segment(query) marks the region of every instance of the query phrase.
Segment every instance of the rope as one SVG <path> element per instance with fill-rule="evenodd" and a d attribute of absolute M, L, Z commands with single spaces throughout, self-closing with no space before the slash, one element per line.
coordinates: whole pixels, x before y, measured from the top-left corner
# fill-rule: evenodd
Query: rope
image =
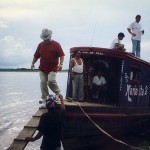
<path fill-rule="evenodd" d="M 137 147 L 133 146 L 122 141 L 115 138 L 102 129 L 99 125 L 94 122 L 83 109 L 77 102 L 73 102 L 79 106 L 81 110 L 93 124 L 102 132 L 110 138 L 115 141 L 122 144 L 127 146 L 133 149 L 140 150 L 144 150 L 144 149 Z"/>

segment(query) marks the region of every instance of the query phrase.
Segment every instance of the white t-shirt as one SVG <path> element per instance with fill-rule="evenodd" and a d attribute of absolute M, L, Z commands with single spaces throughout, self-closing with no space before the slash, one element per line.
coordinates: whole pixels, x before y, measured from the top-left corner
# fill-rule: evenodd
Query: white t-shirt
<path fill-rule="evenodd" d="M 81 65 L 78 64 L 74 58 L 73 58 L 75 62 L 75 66 L 73 67 L 73 71 L 77 73 L 83 73 L 83 62 L 81 58 L 80 57 L 81 61 Z"/>
<path fill-rule="evenodd" d="M 140 24 L 136 22 L 134 22 L 130 24 L 128 28 L 132 30 L 132 32 L 136 34 L 136 36 L 132 36 L 131 38 L 135 40 L 141 41 L 141 36 L 142 32 L 141 34 L 142 29 Z"/>
<path fill-rule="evenodd" d="M 91 82 L 97 85 L 105 85 L 106 83 L 106 81 L 104 77 L 102 75 L 100 79 L 98 76 L 94 76 L 93 78 L 93 82 Z"/>
<path fill-rule="evenodd" d="M 117 37 L 116 40 L 115 38 L 111 44 L 110 48 L 112 49 L 115 48 L 115 44 L 118 44 L 116 43 L 121 44 L 121 42 Z"/>

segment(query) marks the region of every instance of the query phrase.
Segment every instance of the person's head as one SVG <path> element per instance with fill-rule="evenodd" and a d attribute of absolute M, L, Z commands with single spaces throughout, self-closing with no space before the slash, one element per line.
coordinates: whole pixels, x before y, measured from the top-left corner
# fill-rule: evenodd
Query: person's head
<path fill-rule="evenodd" d="M 47 29 L 43 29 L 41 34 L 40 37 L 42 39 L 45 41 L 49 41 L 50 40 L 52 35 L 52 31 Z"/>
<path fill-rule="evenodd" d="M 75 57 L 79 57 L 77 58 L 81 57 L 81 53 L 78 49 L 76 52 L 75 50 Z"/>
<path fill-rule="evenodd" d="M 120 32 L 118 35 L 119 40 L 121 40 L 125 37 L 124 33 Z"/>
<path fill-rule="evenodd" d="M 138 14 L 135 18 L 136 22 L 138 22 L 139 23 L 141 19 L 141 16 L 139 15 Z"/>
<path fill-rule="evenodd" d="M 102 71 L 98 71 L 97 75 L 100 77 L 102 76 Z"/>
<path fill-rule="evenodd" d="M 48 99 L 46 101 L 46 108 L 49 110 L 47 111 L 52 110 L 53 110 L 57 108 L 58 106 L 58 104 L 56 102 L 56 97 L 52 96 L 54 95 L 49 95 Z"/>

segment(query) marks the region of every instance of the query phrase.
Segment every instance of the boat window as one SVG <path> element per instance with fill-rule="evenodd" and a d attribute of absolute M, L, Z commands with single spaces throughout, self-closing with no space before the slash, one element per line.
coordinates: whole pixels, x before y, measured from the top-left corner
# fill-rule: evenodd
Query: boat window
<path fill-rule="evenodd" d="M 136 82 L 140 82 L 141 75 L 141 71 L 138 67 L 134 66 L 132 66 L 130 72 L 130 74 L 129 81 Z"/>

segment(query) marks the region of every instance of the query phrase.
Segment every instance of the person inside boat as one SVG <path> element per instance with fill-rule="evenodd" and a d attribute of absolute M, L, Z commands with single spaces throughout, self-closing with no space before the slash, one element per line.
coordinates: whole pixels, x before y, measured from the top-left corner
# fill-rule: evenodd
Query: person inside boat
<path fill-rule="evenodd" d="M 75 57 L 71 59 L 70 64 L 70 75 L 72 82 L 73 87 L 71 88 L 73 88 L 72 91 L 72 98 L 73 100 L 83 102 L 84 94 L 84 89 L 83 91 L 84 83 L 83 74 L 84 64 L 83 59 L 81 57 L 81 53 L 78 49 L 75 53 Z"/>
<path fill-rule="evenodd" d="M 43 138 L 41 146 L 40 145 L 41 150 L 61 150 L 61 131 L 63 118 L 65 110 L 65 107 L 64 102 L 61 98 L 61 110 L 60 108 L 56 102 L 56 97 L 52 96 L 54 95 L 49 95 L 49 97 L 46 102 L 46 107 L 48 111 L 47 113 L 42 114 L 41 118 L 40 119 L 39 124 L 37 128 L 38 132 L 34 137 L 27 137 L 24 139 L 28 142 L 33 142 L 39 139 L 43 136 Z"/>
<path fill-rule="evenodd" d="M 84 69 L 85 67 L 84 76 L 84 97 L 86 101 L 90 101 L 90 91 L 92 83 L 93 73 L 94 75 L 94 69 L 92 65 L 92 61 L 88 59 L 84 62 L 84 67 L 85 65 Z"/>
<path fill-rule="evenodd" d="M 92 100 L 98 100 L 99 103 L 100 101 L 100 103 L 105 101 L 106 93 L 106 81 L 104 77 L 102 76 L 102 72 L 100 71 L 98 71 L 97 76 L 96 74 L 93 78 L 91 92 L 91 96 Z"/>
<path fill-rule="evenodd" d="M 121 39 L 122 41 L 125 36 L 124 33 L 120 32 L 118 35 L 118 37 L 112 41 L 111 46 L 110 48 L 113 49 L 117 50 L 121 50 L 125 51 L 124 45 L 122 44 L 121 43 Z"/>

